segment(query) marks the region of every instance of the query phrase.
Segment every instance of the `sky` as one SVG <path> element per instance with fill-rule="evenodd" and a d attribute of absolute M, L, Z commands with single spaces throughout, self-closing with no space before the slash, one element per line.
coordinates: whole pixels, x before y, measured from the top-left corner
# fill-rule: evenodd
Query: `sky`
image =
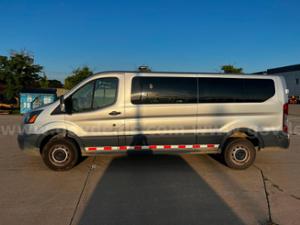
<path fill-rule="evenodd" d="M 231 64 L 242 68 L 248 73 L 260 71 L 270 68 L 300 63 L 300 1 L 286 0 L 264 0 L 192 1 L 162 0 L 140 1 L 130 0 L 126 1 L 110 0 L 87 1 L 72 0 L 68 1 L 48 0 L 0 0 L 0 55 L 8 55 L 13 50 L 25 50 L 34 55 L 36 63 L 41 64 L 49 78 L 62 80 L 77 67 L 87 65 L 95 72 L 111 70 L 134 70 L 141 65 L 147 65 L 154 71 L 187 71 L 220 72 L 220 65 Z"/>

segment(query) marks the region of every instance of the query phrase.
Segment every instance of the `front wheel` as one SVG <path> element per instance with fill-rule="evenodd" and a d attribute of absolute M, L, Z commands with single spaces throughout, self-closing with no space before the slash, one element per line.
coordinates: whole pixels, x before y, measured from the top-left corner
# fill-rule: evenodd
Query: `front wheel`
<path fill-rule="evenodd" d="M 79 160 L 80 155 L 76 145 L 71 139 L 65 138 L 53 138 L 45 145 L 42 151 L 42 157 L 44 162 L 50 169 L 58 171 L 68 170 L 72 168 L 76 165 Z"/>
<path fill-rule="evenodd" d="M 224 161 L 228 167 L 235 169 L 239 169 L 240 170 L 245 169 L 251 166 L 255 160 L 256 156 L 256 150 L 254 146 L 250 141 L 246 139 L 238 138 L 239 139 L 234 139 L 230 141 L 227 144 L 224 150 L 223 151 L 223 155 Z"/>

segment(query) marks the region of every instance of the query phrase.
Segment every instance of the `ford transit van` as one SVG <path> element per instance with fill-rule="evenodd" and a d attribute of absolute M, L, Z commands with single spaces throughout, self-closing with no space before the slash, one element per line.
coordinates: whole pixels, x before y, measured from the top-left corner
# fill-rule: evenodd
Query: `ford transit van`
<path fill-rule="evenodd" d="M 275 147 L 288 148 L 289 141 L 287 117 L 288 113 L 288 98 L 285 80 L 278 76 L 213 74 L 157 72 L 102 72 L 94 75 L 83 81 L 54 103 L 34 110 L 24 115 L 22 126 L 22 132 L 18 137 L 19 146 L 25 152 L 41 156 L 46 165 L 53 170 L 66 170 L 75 166 L 81 156 L 100 156 L 104 154 L 126 154 L 130 152 L 150 152 L 154 154 L 184 153 L 197 154 L 221 154 L 227 166 L 236 169 L 246 169 L 254 162 L 257 152 Z"/>

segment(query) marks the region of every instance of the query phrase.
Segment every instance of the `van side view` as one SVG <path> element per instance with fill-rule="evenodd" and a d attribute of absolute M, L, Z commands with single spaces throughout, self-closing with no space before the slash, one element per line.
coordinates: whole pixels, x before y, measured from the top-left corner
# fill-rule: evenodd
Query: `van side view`
<path fill-rule="evenodd" d="M 99 156 L 103 154 L 137 152 L 149 151 L 154 154 L 185 153 L 198 154 L 221 154 L 226 165 L 234 169 L 245 169 L 252 165 L 259 150 L 266 150 L 270 147 L 289 148 L 289 139 L 287 122 L 288 108 L 288 98 L 285 80 L 278 76 L 183 73 L 149 72 L 103 72 L 92 76 L 86 79 L 57 101 L 49 105 L 34 110 L 24 115 L 22 126 L 22 132 L 18 137 L 19 146 L 24 152 L 42 156 L 43 161 L 52 170 L 69 170 L 77 164 L 81 156 Z"/>

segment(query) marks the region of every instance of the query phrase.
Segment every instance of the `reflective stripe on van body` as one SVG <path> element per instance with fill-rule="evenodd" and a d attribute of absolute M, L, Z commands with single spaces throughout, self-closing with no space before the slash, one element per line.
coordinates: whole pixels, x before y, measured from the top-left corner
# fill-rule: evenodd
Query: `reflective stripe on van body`
<path fill-rule="evenodd" d="M 182 149 L 186 149 L 191 150 L 196 149 L 194 150 L 203 149 L 215 149 L 219 147 L 219 144 L 194 144 L 192 145 L 159 145 L 135 146 L 111 146 L 91 147 L 86 147 L 85 150 L 90 152 L 91 151 L 117 151 L 136 150 L 163 150 Z"/>

